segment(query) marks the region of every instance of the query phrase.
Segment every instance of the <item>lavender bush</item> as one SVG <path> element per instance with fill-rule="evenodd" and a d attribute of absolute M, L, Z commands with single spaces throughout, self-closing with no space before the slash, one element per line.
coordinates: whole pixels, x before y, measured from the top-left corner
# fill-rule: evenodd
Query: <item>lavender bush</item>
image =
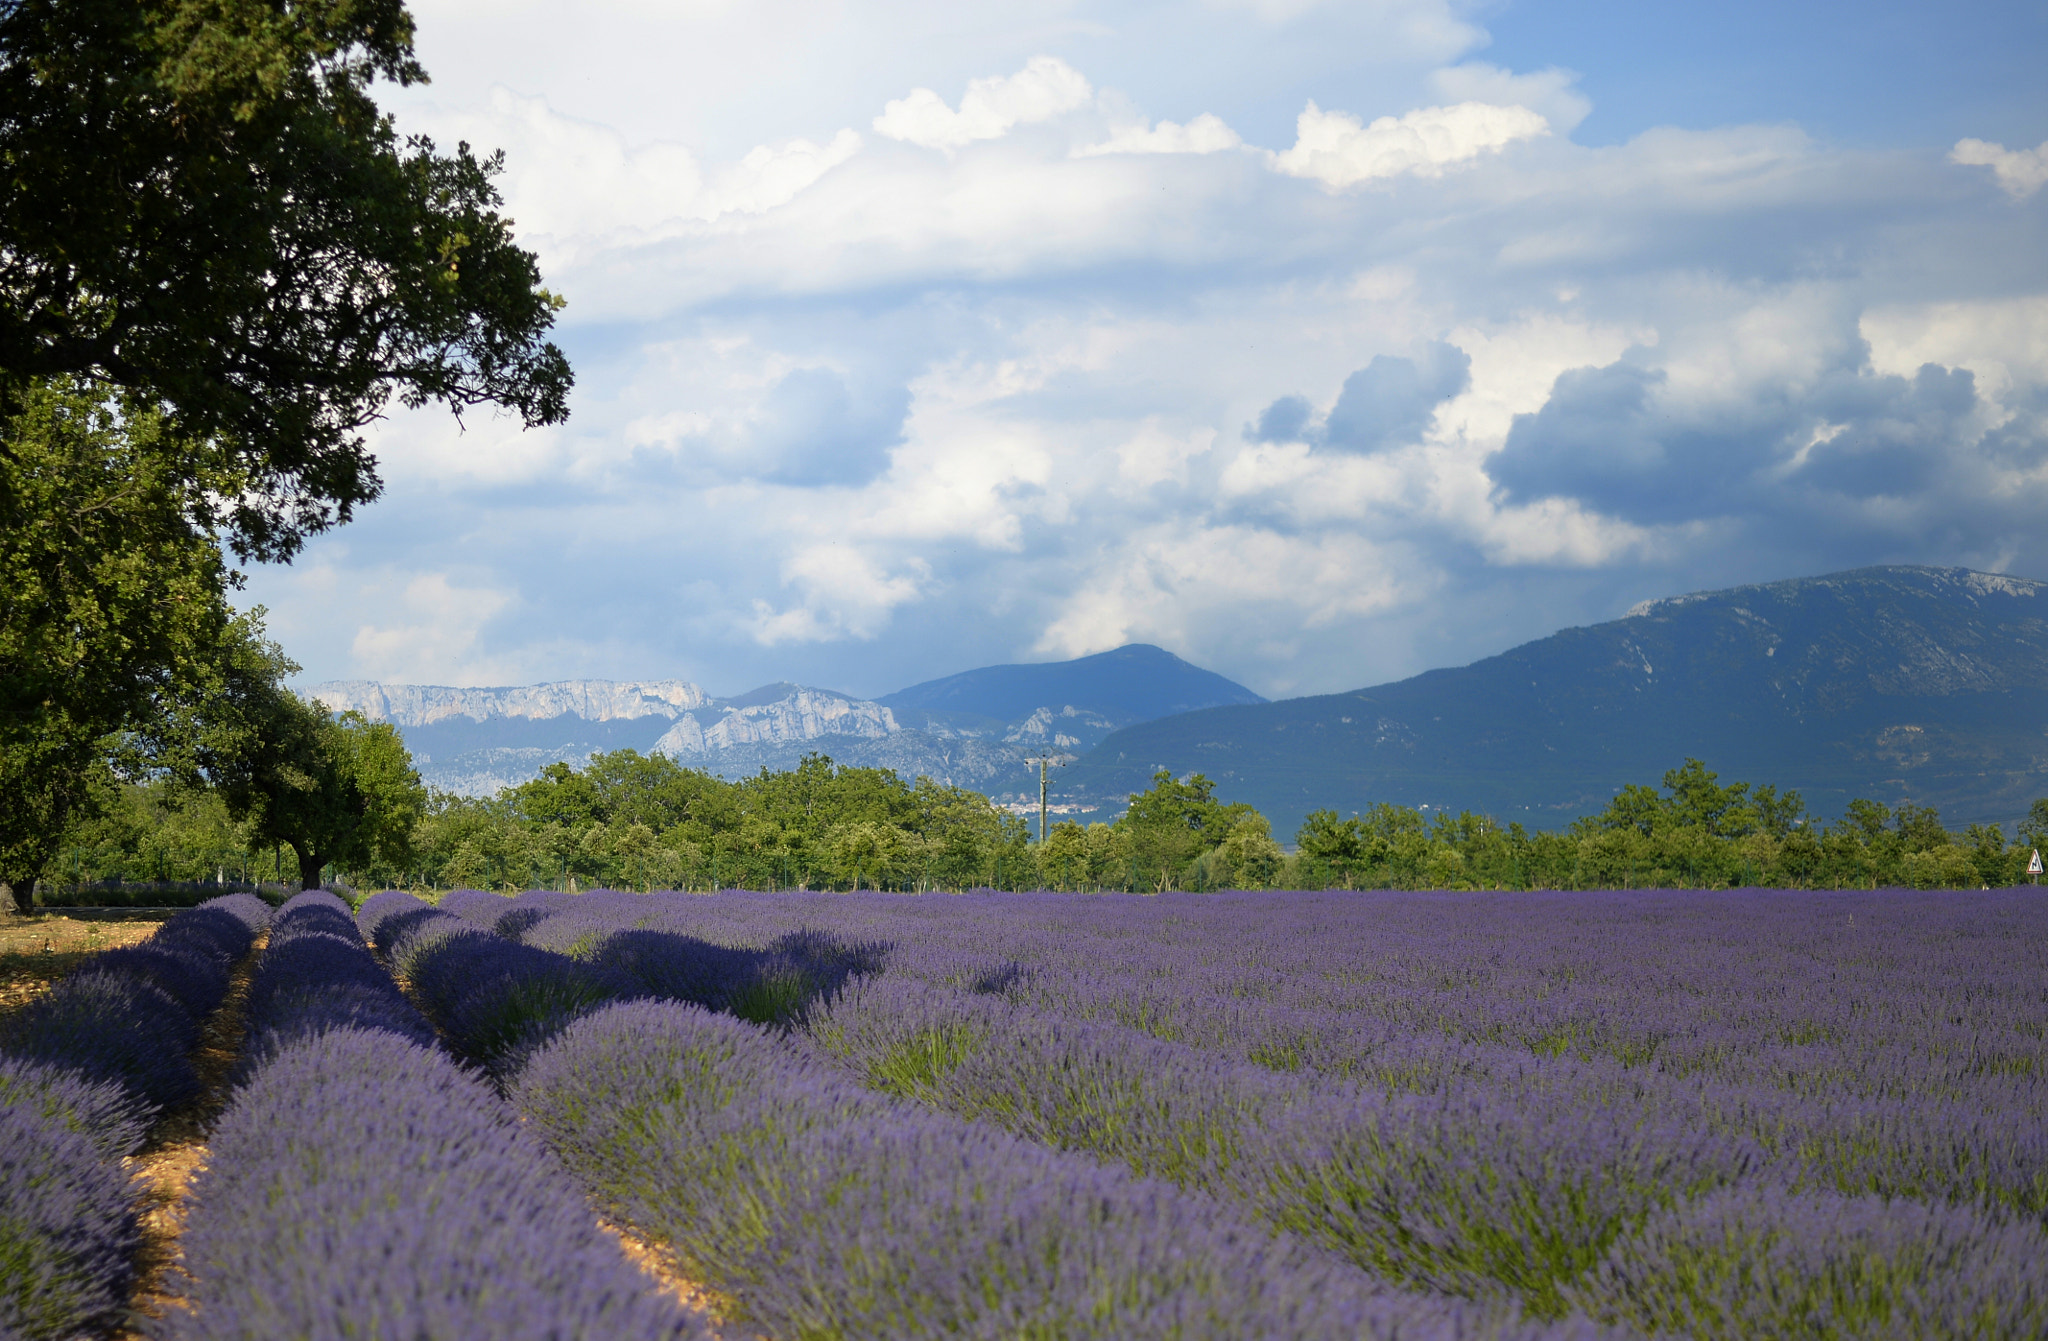
<path fill-rule="evenodd" d="M 1594 1271 L 1567 1292 L 1591 1313 L 1649 1332 L 1717 1341 L 1763 1336 L 1836 1338 L 2014 1341 L 2048 1335 L 2048 1240 L 2037 1222 L 2015 1222 L 1967 1208 L 1756 1187 L 1724 1190 L 1656 1214 L 1636 1233 L 1616 1243 Z"/>
<path fill-rule="evenodd" d="M 696 1328 L 602 1233 L 580 1191 L 484 1081 L 441 1052 L 432 1029 L 373 957 L 339 897 L 310 890 L 281 907 L 248 1003 L 249 1050 L 236 1094 L 212 1135 L 209 1164 L 196 1182 L 183 1248 L 189 1287 L 161 1331 L 177 1341 L 224 1338 L 395 1336 L 547 1339 L 692 1336 Z"/>
<path fill-rule="evenodd" d="M 1300 1080 L 1110 1026 L 1065 1021 L 978 995 L 932 987 L 915 979 L 860 979 L 820 1008 L 805 1025 L 802 1038 L 867 1086 L 971 1120 L 989 1122 L 1042 1143 L 1120 1161 L 1138 1174 L 1220 1192 L 1249 1132 L 1271 1123 L 1315 1092 Z"/>
<path fill-rule="evenodd" d="M 135 1196 L 120 1158 L 136 1149 L 162 1108 L 191 1098 L 198 1084 L 188 1057 L 205 1016 L 217 1007 L 228 989 L 230 973 L 268 917 L 268 906 L 250 896 L 228 896 L 175 915 L 145 944 L 98 954 L 12 1018 L 0 1043 L 0 1337 L 69 1338 L 110 1322 L 124 1301 L 139 1240 Z"/>
<path fill-rule="evenodd" d="M 139 1238 L 136 1211 L 125 1172 L 84 1134 L 47 1118 L 37 1107 L 0 1105 L 0 1337 L 60 1341 L 109 1322 L 123 1303 Z"/>
<path fill-rule="evenodd" d="M 0 1055 L 0 1109 L 82 1136 L 106 1158 L 115 1160 L 140 1146 L 154 1112 L 143 1099 L 115 1080 L 90 1079 L 72 1070 L 47 1062 Z"/>
<path fill-rule="evenodd" d="M 1506 1290 L 1540 1316 L 1555 1316 L 1567 1311 L 1561 1288 L 1593 1266 L 1612 1242 L 1662 1207 L 1738 1179 L 1749 1167 L 1748 1151 L 1711 1136 L 1639 1128 L 1625 1112 L 1480 1094 L 1327 1101 L 1298 1108 L 1261 1135 L 1233 1170 L 1245 1197 L 1277 1225 L 1339 1252 L 1380 1277 L 1472 1298 Z"/>
<path fill-rule="evenodd" d="M 695 1326 L 602 1233 L 580 1193 L 484 1083 L 441 1054 L 390 1032 L 342 1026 L 281 1050 L 241 1088 L 212 1135 L 209 1164 L 195 1184 L 189 1222 L 181 1243 L 189 1285 L 161 1331 L 174 1341 L 268 1341 L 280 1337 L 488 1337 L 507 1341 L 685 1337 Z"/>
<path fill-rule="evenodd" d="M 510 1087 L 515 1102 L 613 1213 L 674 1250 L 689 1270 L 738 1301 L 748 1323 L 780 1337 L 1139 1337 L 1548 1335 L 1503 1313 L 1376 1291 L 1363 1276 L 1233 1218 L 1214 1202 L 986 1129 L 929 1115 L 857 1088 L 749 1024 L 683 1004 L 629 1001 L 572 1022 L 528 1059 Z"/>
<path fill-rule="evenodd" d="M 1876 1198 L 1938 1214 L 2036 1225 L 2048 1212 L 2048 1057 L 2041 1016 L 2048 901 L 2026 893 L 1737 893 L 1165 896 L 520 896 L 499 932 L 614 968 L 643 991 L 732 1010 L 765 964 L 801 984 L 799 1008 L 756 1016 L 794 1028 L 792 1040 L 874 1091 L 1216 1194 L 1385 1278 L 1452 1295 L 1513 1298 L 1541 1314 L 1569 1309 L 1577 1283 L 1672 1214 L 1728 1196 Z"/>
<path fill-rule="evenodd" d="M 571 959 L 494 935 L 472 922 L 428 906 L 408 895 L 386 892 L 367 902 L 360 920 L 393 972 L 405 977 L 455 1047 L 471 1059 L 488 1064 L 514 1050 L 532 1047 L 560 1024 L 595 1005 L 626 993 L 627 985 L 613 975 Z"/>
<path fill-rule="evenodd" d="M 251 985 L 245 1016 L 246 1036 L 243 1067 L 246 1075 L 284 1049 L 338 1028 L 385 1032 L 427 1048 L 437 1046 L 436 1033 L 366 946 L 344 901 L 329 892 L 314 889 L 295 896 L 278 910 L 269 943 Z"/>
<path fill-rule="evenodd" d="M 93 958 L 13 1016 L 0 1040 L 0 1056 L 36 1061 L 125 1088 L 149 1112 L 186 1100 L 196 1092 L 197 1081 L 187 1055 L 197 1042 L 200 1024 L 225 995 L 232 968 L 268 918 L 268 907 L 251 895 L 229 895 L 172 916 L 145 945 L 107 951 Z"/>
<path fill-rule="evenodd" d="M 1661 1204 L 1743 1175 L 1757 1156 L 1728 1139 L 1638 1127 L 1629 1114 L 1585 1107 L 1579 1095 L 1466 1089 L 1392 1099 L 1273 1073 L 1109 1026 L 1064 1023 L 972 995 L 886 981 L 855 987 L 822 1011 L 807 1034 L 870 1086 L 1055 1145 L 1120 1160 L 1132 1168 L 1235 1197 L 1274 1224 L 1331 1249 L 1383 1277 L 1456 1295 L 1483 1296 L 1507 1289 L 1538 1313 L 1561 1314 L 1558 1285 L 1587 1269 L 1613 1239 Z"/>
<path fill-rule="evenodd" d="M 435 905 L 440 911 L 470 920 L 486 930 L 495 930 L 497 921 L 511 906 L 511 900 L 503 895 L 471 889 L 455 889 L 441 896 Z"/>

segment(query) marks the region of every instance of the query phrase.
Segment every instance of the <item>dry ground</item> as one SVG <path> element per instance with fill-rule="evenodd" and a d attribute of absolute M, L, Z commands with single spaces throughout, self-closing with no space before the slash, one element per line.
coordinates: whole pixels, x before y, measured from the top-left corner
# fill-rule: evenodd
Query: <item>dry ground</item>
<path fill-rule="evenodd" d="M 81 965 L 88 956 L 99 951 L 145 940 L 172 914 L 172 910 L 101 910 L 79 916 L 80 909 L 18 916 L 0 916 L 0 1017 L 40 995 L 53 981 Z"/>
<path fill-rule="evenodd" d="M 161 1319 L 167 1308 L 176 1307 L 178 1261 L 177 1240 L 184 1223 L 192 1181 L 206 1163 L 208 1132 L 230 1097 L 230 1080 L 244 1043 L 246 1001 L 255 968 L 268 939 L 265 931 L 233 972 L 227 997 L 206 1023 L 192 1059 L 202 1085 L 195 1101 L 164 1114 L 140 1151 L 127 1161 L 142 1195 L 143 1246 L 138 1256 L 138 1275 L 131 1294 L 131 1310 L 142 1319 Z M 121 1341 L 144 1336 L 141 1323 L 136 1330 L 119 1333 Z"/>

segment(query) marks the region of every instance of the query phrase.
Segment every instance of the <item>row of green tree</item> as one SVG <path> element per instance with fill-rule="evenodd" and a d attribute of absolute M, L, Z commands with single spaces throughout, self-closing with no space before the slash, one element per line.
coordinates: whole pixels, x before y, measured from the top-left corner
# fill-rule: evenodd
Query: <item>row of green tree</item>
<path fill-rule="evenodd" d="M 68 830 L 43 873 L 50 883 L 75 886 L 111 881 L 301 881 L 321 877 L 424 889 L 553 887 L 956 890 L 971 888 L 1209 888 L 1271 885 L 1285 862 L 1263 819 L 1248 807 L 1220 804 L 1207 781 L 1162 779 L 1113 825 L 1058 825 L 1044 845 L 1031 843 L 1026 822 L 979 793 L 921 778 L 909 784 L 887 769 L 839 767 L 815 754 L 793 769 L 733 781 L 630 750 L 595 755 L 580 769 L 554 763 L 531 782 L 484 799 L 423 791 L 391 729 L 349 715 L 330 717 L 282 691 L 270 703 L 281 724 L 324 719 L 320 733 L 299 735 L 297 752 L 273 751 L 269 767 L 172 773 L 135 783 L 108 776 L 100 802 Z"/>
<path fill-rule="evenodd" d="M 1177 779 L 1162 771 L 1113 823 L 1057 823 L 1036 843 L 1024 821 L 975 792 L 811 756 L 795 769 L 733 781 L 629 750 L 593 756 L 582 769 L 554 763 L 533 781 L 487 799 L 425 793 L 391 728 L 298 702 L 272 680 L 270 710 L 299 725 L 293 748 L 246 752 L 261 766 L 170 775 L 144 784 L 116 784 L 90 818 L 72 827 L 46 875 L 57 881 L 234 879 L 292 884 L 315 873 L 367 886 L 522 888 L 953 890 L 972 888 L 1145 891 L 1280 888 L 1603 888 L 1772 886 L 1957 888 L 2021 883 L 2034 850 L 2048 844 L 2048 800 L 2039 802 L 2011 840 L 1994 824 L 1948 832 L 1932 808 L 1853 801 L 1839 822 L 1814 820 L 1796 792 L 1721 780 L 1696 759 L 1664 775 L 1663 789 L 1628 786 L 1600 813 L 1547 833 L 1476 816 L 1381 805 L 1347 819 L 1325 809 L 1309 816 L 1286 852 L 1254 808 L 1220 801 L 1205 776 Z"/>
<path fill-rule="evenodd" d="M 1310 815 L 1298 834 L 1299 873 L 1308 884 L 1354 888 L 1598 888 L 1771 886 L 1805 888 L 1917 887 L 1923 888 L 2002 887 L 2024 882 L 2034 852 L 2048 847 L 2048 800 L 2037 800 L 2010 840 L 1999 825 L 1973 823 L 1958 834 L 1943 827 L 1936 809 L 1907 803 L 1895 809 L 1869 800 L 1853 800 L 1841 820 L 1825 823 L 1808 814 L 1800 793 L 1740 782 L 1724 783 L 1699 760 L 1691 759 L 1663 776 L 1663 790 L 1641 785 L 1625 786 L 1603 811 L 1557 831 L 1529 833 L 1520 823 L 1503 826 L 1483 815 L 1422 812 L 1383 804 L 1347 819 L 1325 809 Z"/>

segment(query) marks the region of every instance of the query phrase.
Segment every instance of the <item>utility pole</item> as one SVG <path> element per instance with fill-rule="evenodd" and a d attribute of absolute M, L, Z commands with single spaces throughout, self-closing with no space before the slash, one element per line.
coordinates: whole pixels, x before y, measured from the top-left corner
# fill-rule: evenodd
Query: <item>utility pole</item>
<path fill-rule="evenodd" d="M 1070 761 L 1068 756 L 1040 756 L 1035 759 L 1027 759 L 1026 763 L 1037 762 L 1040 774 L 1040 795 L 1038 840 L 1041 845 L 1045 842 L 1047 829 L 1048 797 L 1047 766 L 1063 766 Z"/>

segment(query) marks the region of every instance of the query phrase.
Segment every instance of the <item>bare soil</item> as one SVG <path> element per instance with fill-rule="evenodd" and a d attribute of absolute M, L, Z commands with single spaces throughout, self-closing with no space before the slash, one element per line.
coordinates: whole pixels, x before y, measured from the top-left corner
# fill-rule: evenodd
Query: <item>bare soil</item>
<path fill-rule="evenodd" d="M 193 1181 L 206 1165 L 208 1133 L 231 1097 L 233 1071 L 244 1049 L 246 998 L 269 933 L 264 931 L 233 972 L 225 1002 L 206 1023 L 193 1060 L 202 1087 L 197 1099 L 163 1115 L 139 1152 L 126 1161 L 142 1198 L 142 1238 L 137 1275 L 130 1297 L 131 1326 L 115 1334 L 120 1341 L 141 1341 L 145 1319 L 160 1319 L 177 1304 L 182 1271 L 178 1263 L 178 1239 L 186 1220 Z"/>
<path fill-rule="evenodd" d="M 739 1330 L 729 1322 L 733 1311 L 730 1301 L 689 1278 L 666 1249 L 640 1236 L 629 1228 L 599 1216 L 598 1226 L 619 1244 L 627 1259 L 658 1284 L 661 1290 L 709 1324 L 713 1336 L 723 1341 L 760 1341 L 752 1334 Z"/>
<path fill-rule="evenodd" d="M 147 940 L 173 912 L 162 910 L 109 910 L 105 913 L 82 917 L 56 912 L 0 917 L 0 1019 L 42 994 L 52 983 L 85 963 L 91 956 L 103 950 Z"/>

